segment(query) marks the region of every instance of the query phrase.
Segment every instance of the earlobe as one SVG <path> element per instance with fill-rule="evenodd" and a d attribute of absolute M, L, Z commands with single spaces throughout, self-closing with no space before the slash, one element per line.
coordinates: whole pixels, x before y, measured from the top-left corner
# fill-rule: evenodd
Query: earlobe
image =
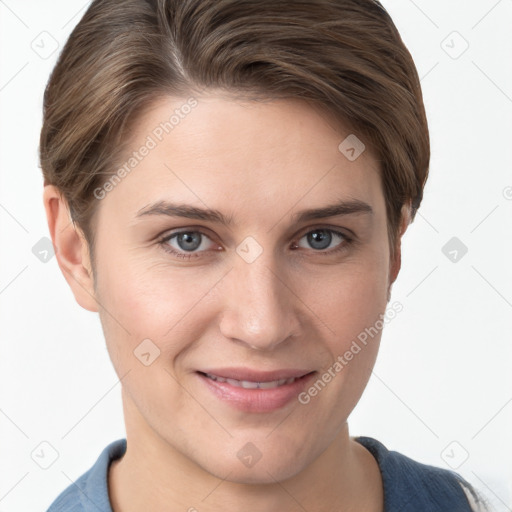
<path fill-rule="evenodd" d="M 94 312 L 98 312 L 98 305 L 95 297 L 94 282 L 88 247 L 82 232 L 72 222 L 67 202 L 58 188 L 53 185 L 45 185 L 43 194 L 43 198 L 50 235 L 55 249 L 55 253 L 58 264 L 77 301 L 84 309 Z"/>

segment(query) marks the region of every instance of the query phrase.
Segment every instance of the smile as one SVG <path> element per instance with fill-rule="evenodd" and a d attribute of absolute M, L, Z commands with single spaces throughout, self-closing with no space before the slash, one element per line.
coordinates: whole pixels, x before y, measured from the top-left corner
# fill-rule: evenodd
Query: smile
<path fill-rule="evenodd" d="M 236 409 L 249 413 L 269 413 L 280 409 L 288 404 L 294 404 L 298 395 L 304 390 L 318 372 L 314 371 L 309 372 L 295 369 L 285 369 L 265 372 L 240 368 L 226 368 L 206 371 L 195 371 L 204 386 L 204 390 L 208 395 Z M 216 374 L 217 372 L 224 374 L 221 376 Z"/>
<path fill-rule="evenodd" d="M 239 387 L 247 389 L 267 389 L 276 388 L 285 385 L 293 383 L 298 378 L 292 377 L 292 378 L 276 380 L 264 382 L 256 382 L 244 380 L 239 380 L 221 377 L 206 373 L 205 375 L 210 379 L 219 382 L 224 383 L 224 382 L 236 387 Z"/>

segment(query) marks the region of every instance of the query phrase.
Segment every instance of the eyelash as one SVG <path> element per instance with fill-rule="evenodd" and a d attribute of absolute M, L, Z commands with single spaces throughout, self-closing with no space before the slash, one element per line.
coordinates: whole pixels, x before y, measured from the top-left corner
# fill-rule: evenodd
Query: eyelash
<path fill-rule="evenodd" d="M 171 239 L 182 233 L 198 233 L 210 239 L 207 234 L 200 230 L 183 230 L 175 233 L 165 235 L 158 240 L 158 243 L 164 251 L 178 258 L 185 260 L 189 260 L 193 258 L 201 257 L 201 253 L 207 251 L 193 252 L 189 253 L 179 252 L 170 247 L 168 243 Z M 328 256 L 347 250 L 348 246 L 352 245 L 356 242 L 353 238 L 342 232 L 326 227 L 317 227 L 302 234 L 299 238 L 299 240 L 310 233 L 317 231 L 325 231 L 338 236 L 344 240 L 333 249 L 327 250 L 318 250 L 310 249 L 314 252 L 323 255 Z"/>

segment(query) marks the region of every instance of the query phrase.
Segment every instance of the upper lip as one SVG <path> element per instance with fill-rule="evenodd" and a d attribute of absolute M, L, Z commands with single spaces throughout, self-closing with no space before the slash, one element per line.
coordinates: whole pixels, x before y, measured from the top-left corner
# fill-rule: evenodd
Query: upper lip
<path fill-rule="evenodd" d="M 229 367 L 227 368 L 214 368 L 201 370 L 202 373 L 205 373 L 219 377 L 243 381 L 258 382 L 268 382 L 292 378 L 298 378 L 312 372 L 312 370 L 304 369 L 291 368 L 272 370 L 274 371 L 263 371 L 240 367 Z"/>

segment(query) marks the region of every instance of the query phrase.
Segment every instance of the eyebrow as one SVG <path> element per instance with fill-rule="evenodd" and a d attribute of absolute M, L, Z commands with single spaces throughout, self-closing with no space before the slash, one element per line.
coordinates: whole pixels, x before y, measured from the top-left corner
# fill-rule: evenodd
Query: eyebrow
<path fill-rule="evenodd" d="M 218 210 L 207 208 L 199 208 L 194 206 L 183 204 L 177 204 L 166 201 L 158 201 L 139 210 L 136 215 L 136 219 L 147 215 L 160 216 L 181 217 L 185 218 L 208 221 L 221 224 L 227 226 L 233 226 L 233 216 L 226 216 Z M 293 221 L 298 223 L 306 221 L 338 216 L 355 215 L 364 214 L 373 215 L 373 210 L 370 205 L 360 200 L 342 200 L 334 204 L 323 207 L 304 210 L 297 213 L 292 216 Z"/>

